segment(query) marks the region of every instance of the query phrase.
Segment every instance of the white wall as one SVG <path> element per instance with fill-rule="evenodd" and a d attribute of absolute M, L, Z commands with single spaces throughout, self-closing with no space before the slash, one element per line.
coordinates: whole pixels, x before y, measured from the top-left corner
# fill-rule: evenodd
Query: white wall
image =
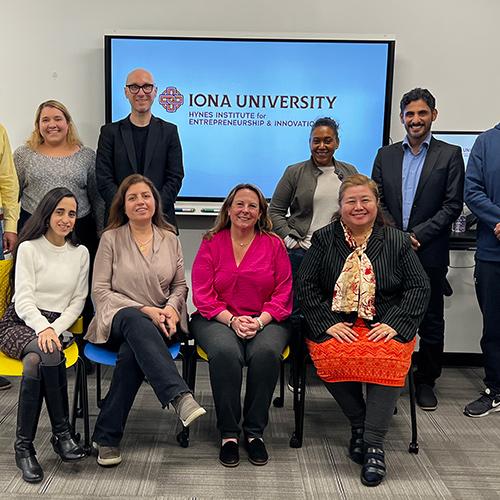
<path fill-rule="evenodd" d="M 309 3 L 302 0 L 186 0 L 182 2 L 167 0 L 87 0 L 80 2 L 68 0 L 3 0 L 1 4 L 0 57 L 2 68 L 0 80 L 0 120 L 7 128 L 14 148 L 23 143 L 31 131 L 34 112 L 40 101 L 53 98 L 63 101 L 70 109 L 85 144 L 95 148 L 100 125 L 104 122 L 104 83 L 103 40 L 104 34 L 124 34 L 190 36 L 336 37 L 381 38 L 385 36 L 396 39 L 396 56 L 391 136 L 397 141 L 404 135 L 398 119 L 398 104 L 402 93 L 416 86 L 428 87 L 436 95 L 439 117 L 434 128 L 444 130 L 483 130 L 500 122 L 500 38 L 498 34 L 500 4 L 499 0 L 422 0 L 415 2 L 400 0 L 351 0 L 347 2 L 316 0 Z M 181 235 L 188 273 L 204 227 L 211 223 L 211 218 L 187 217 L 181 221 Z M 446 347 L 453 351 L 472 350 L 469 342 L 459 342 Z M 464 299 L 472 308 L 477 309 L 471 286 Z M 330 65 L 332 61 L 318 60 L 317 65 Z M 470 332 L 452 332 L 465 338 Z"/>
<path fill-rule="evenodd" d="M 55 98 L 68 105 L 85 143 L 92 147 L 96 145 L 99 127 L 104 120 L 103 35 L 108 34 L 192 35 L 323 36 L 395 37 L 397 42 L 394 90 L 392 137 L 400 140 L 402 133 L 397 118 L 397 106 L 402 93 L 416 86 L 427 86 L 436 96 L 440 113 L 436 127 L 442 129 L 485 129 L 500 121 L 500 78 L 498 22 L 500 18 L 500 2 L 496 0 L 422 0 L 415 2 L 396 0 L 352 0 L 345 2 L 330 0 L 317 0 L 310 3 L 300 0 L 255 0 L 245 2 L 236 0 L 189 0 L 180 2 L 169 0 L 126 1 L 114 0 L 88 0 L 80 2 L 68 0 L 3 0 L 1 4 L 0 48 L 2 69 L 0 81 L 0 120 L 8 129 L 13 147 L 20 145 L 31 131 L 34 110 L 43 99 Z M 318 60 L 318 66 L 331 64 L 326 60 Z"/>

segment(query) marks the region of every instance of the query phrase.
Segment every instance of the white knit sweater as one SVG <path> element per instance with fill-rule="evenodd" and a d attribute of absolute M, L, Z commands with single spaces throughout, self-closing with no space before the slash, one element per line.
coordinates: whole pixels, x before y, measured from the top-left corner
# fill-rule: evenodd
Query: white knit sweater
<path fill-rule="evenodd" d="M 67 241 L 63 247 L 55 246 L 43 236 L 38 239 L 24 242 L 18 247 L 15 275 L 15 293 L 13 299 L 17 315 L 31 328 L 38 334 L 47 328 L 52 327 L 58 335 L 69 328 L 82 312 L 88 291 L 89 254 L 87 248 L 81 245 L 76 247 Z M 58 312 L 62 315 L 51 324 L 40 312 L 40 310 Z"/>

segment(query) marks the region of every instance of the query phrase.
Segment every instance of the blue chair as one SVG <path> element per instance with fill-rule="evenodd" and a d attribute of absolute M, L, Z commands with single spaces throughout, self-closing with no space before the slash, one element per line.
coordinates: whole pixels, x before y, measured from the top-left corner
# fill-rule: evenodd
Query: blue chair
<path fill-rule="evenodd" d="M 101 379 L 101 365 L 115 367 L 118 353 L 96 344 L 87 343 L 84 349 L 84 354 L 86 358 L 96 364 L 96 390 L 97 406 L 100 408 L 102 404 Z M 87 376 L 85 366 L 81 367 L 79 364 L 77 374 L 77 383 L 81 377 L 82 383 L 78 384 L 77 387 L 82 387 L 84 392 L 81 398 L 83 418 L 84 418 L 85 428 L 88 428 L 89 422 L 88 393 Z M 177 436 L 177 440 L 181 446 L 185 448 L 189 446 L 189 428 L 183 427 Z M 181 343 L 176 343 L 169 346 L 170 353 L 173 359 L 177 359 L 181 354 Z M 187 369 L 185 359 L 183 359 L 183 377 L 187 381 Z"/>

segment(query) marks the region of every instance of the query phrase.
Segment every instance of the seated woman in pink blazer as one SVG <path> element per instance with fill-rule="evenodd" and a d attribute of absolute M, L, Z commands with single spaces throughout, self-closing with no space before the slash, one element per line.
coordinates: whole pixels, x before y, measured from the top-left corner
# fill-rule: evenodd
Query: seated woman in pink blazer
<path fill-rule="evenodd" d="M 290 334 L 287 319 L 292 311 L 292 283 L 290 262 L 283 241 L 272 233 L 267 202 L 259 189 L 250 184 L 241 184 L 232 189 L 223 204 L 214 227 L 206 233 L 193 265 L 192 273 L 193 301 L 198 311 L 192 316 L 191 331 L 197 342 L 208 355 L 210 376 L 217 416 L 217 423 L 222 439 L 219 460 L 224 466 L 233 467 L 239 464 L 238 440 L 240 435 L 242 368 L 248 366 L 246 392 L 243 411 L 244 444 L 247 449 L 250 462 L 255 465 L 266 465 L 268 454 L 262 438 L 268 419 L 268 412 L 279 373 L 280 357 L 289 340 Z"/>
<path fill-rule="evenodd" d="M 87 340 L 119 352 L 109 392 L 104 400 L 94 431 L 93 439 L 98 449 L 97 463 L 102 466 L 112 466 L 121 463 L 120 443 L 129 412 L 141 383 L 146 377 L 164 409 L 171 403 L 183 424 L 187 426 L 206 412 L 194 399 L 185 382 L 179 374 L 166 344 L 176 332 L 179 325 L 182 330 L 187 331 L 187 317 L 185 300 L 187 295 L 181 247 L 173 229 L 163 218 L 160 195 L 150 180 L 141 175 L 135 174 L 124 179 L 113 199 L 108 224 L 102 236 L 95 261 L 92 290 L 96 313 L 88 329 Z"/>

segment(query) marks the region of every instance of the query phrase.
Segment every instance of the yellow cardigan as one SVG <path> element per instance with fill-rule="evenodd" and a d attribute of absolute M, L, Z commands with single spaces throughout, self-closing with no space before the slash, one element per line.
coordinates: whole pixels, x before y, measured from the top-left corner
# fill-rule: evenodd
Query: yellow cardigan
<path fill-rule="evenodd" d="M 17 233 L 17 224 L 20 210 L 18 201 L 19 197 L 19 187 L 17 175 L 14 165 L 12 154 L 7 134 L 5 129 L 0 123 L 0 206 L 3 207 L 4 221 L 4 231 Z"/>

